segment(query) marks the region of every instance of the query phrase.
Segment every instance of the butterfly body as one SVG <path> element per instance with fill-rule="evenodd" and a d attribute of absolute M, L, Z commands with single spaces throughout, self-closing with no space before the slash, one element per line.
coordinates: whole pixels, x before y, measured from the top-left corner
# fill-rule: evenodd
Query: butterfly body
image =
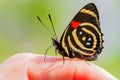
<path fill-rule="evenodd" d="M 56 40 L 57 39 L 52 38 L 53 44 L 54 47 L 55 45 L 55 49 L 64 57 L 75 58 L 81 58 L 89 61 L 94 60 L 96 60 L 98 55 L 99 54 L 100 54 L 103 48 L 103 41 L 102 37 L 103 35 L 100 28 L 99 17 L 98 11 L 94 3 L 90 3 L 88 4 L 80 10 L 77 14 L 72 20 L 63 33 L 62 37 L 61 37 L 60 41 Z"/>

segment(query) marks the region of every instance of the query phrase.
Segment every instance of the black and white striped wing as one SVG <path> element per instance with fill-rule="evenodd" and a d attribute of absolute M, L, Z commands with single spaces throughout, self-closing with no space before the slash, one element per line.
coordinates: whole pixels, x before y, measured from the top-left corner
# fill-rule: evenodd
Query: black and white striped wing
<path fill-rule="evenodd" d="M 96 59 L 98 54 L 100 54 L 103 47 L 103 41 L 102 37 L 103 35 L 100 28 L 99 17 L 98 11 L 95 5 L 96 4 L 90 3 L 88 4 L 79 11 L 65 30 L 60 40 L 60 43 L 62 47 L 64 50 L 64 55 L 65 55 L 71 58 L 78 57 L 78 58 L 81 57 L 87 60 L 94 60 Z"/>

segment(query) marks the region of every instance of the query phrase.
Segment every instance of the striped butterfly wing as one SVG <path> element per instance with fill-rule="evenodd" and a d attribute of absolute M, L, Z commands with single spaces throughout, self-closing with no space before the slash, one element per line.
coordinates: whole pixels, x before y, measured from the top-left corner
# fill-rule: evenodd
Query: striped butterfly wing
<path fill-rule="evenodd" d="M 82 58 L 86 60 L 94 60 L 98 57 L 96 56 L 101 53 L 103 46 L 103 41 L 102 37 L 103 35 L 100 28 L 99 17 L 98 11 L 95 5 L 96 4 L 90 3 L 89 3 L 78 12 L 77 15 L 76 15 L 68 26 L 63 33 L 63 34 L 60 40 L 60 43 L 63 49 L 62 55 L 65 56 L 72 58 Z"/>

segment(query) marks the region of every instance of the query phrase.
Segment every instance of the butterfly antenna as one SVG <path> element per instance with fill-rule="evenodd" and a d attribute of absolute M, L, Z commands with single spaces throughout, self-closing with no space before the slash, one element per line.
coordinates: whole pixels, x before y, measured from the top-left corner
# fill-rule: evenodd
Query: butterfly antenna
<path fill-rule="evenodd" d="M 54 37 L 56 36 L 47 28 L 47 27 L 40 18 L 38 15 L 37 18 L 42 24 L 47 31 Z"/>
<path fill-rule="evenodd" d="M 56 31 L 55 30 L 52 19 L 50 15 L 51 14 L 48 14 L 52 27 L 56 40 L 57 38 Z"/>

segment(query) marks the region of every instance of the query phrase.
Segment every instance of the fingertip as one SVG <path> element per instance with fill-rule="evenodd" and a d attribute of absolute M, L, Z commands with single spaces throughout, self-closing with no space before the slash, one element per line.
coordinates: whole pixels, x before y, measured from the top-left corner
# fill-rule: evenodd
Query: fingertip
<path fill-rule="evenodd" d="M 77 68 L 75 74 L 75 78 L 74 76 L 75 80 L 80 80 L 78 79 L 83 80 L 117 80 L 115 77 L 102 68 L 94 64 L 89 62 L 88 66 L 86 63 L 85 63 L 77 66 Z M 80 68 L 80 66 L 81 66 L 81 67 Z"/>
<path fill-rule="evenodd" d="M 54 57 L 50 57 L 50 56 L 46 58 L 47 60 L 45 62 L 40 60 L 42 59 L 41 56 L 34 58 L 32 63 L 29 65 L 29 69 L 28 72 L 30 80 L 37 80 L 42 79 L 47 80 L 47 79 L 51 80 L 55 79 L 53 80 L 72 80 L 70 79 L 75 80 L 118 80 L 109 73 L 103 69 L 98 66 L 93 64 L 90 62 L 89 62 L 82 60 L 78 60 L 65 58 L 65 62 L 63 65 L 63 60 L 62 58 Z"/>

